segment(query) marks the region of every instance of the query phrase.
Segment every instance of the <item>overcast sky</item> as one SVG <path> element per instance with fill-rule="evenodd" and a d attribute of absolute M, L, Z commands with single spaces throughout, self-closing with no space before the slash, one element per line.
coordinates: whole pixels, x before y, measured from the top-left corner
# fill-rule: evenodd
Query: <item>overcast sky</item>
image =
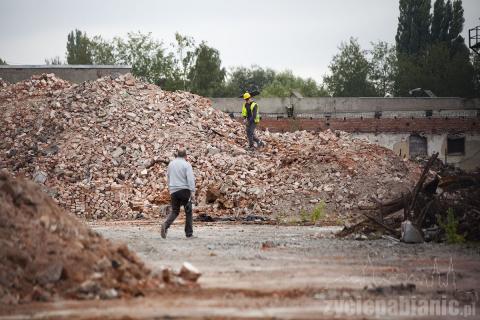
<path fill-rule="evenodd" d="M 249 66 L 254 64 L 279 70 L 289 69 L 301 76 L 320 80 L 328 70 L 328 66 L 340 43 L 352 36 L 358 38 L 363 48 L 367 49 L 371 41 L 383 40 L 394 43 L 399 13 L 397 0 L 246 0 L 242 1 L 214 0 L 180 0 L 168 1 L 85 0 L 0 0 L 0 56 L 10 64 L 43 64 L 45 58 L 59 56 L 64 60 L 67 34 L 75 28 L 86 31 L 89 36 L 100 35 L 108 39 L 118 36 L 124 36 L 130 31 L 151 32 L 156 39 L 163 40 L 166 45 L 173 42 L 175 31 L 194 37 L 197 41 L 206 40 L 209 45 L 219 49 L 224 67 Z M 480 0 L 463 0 L 466 21 L 464 35 L 469 28 L 480 25 Z"/>

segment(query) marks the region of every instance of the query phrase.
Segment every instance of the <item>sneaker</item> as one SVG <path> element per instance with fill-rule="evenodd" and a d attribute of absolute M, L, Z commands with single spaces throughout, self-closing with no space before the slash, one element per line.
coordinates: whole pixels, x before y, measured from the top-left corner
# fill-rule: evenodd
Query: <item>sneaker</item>
<path fill-rule="evenodd" d="M 166 239 L 167 233 L 167 229 L 165 224 L 162 224 L 161 229 L 161 237 L 164 239 Z"/>

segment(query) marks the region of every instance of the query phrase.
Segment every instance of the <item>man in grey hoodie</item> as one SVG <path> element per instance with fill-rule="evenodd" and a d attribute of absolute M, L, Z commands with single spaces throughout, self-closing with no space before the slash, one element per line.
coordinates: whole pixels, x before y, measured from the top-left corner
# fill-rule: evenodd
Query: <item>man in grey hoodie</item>
<path fill-rule="evenodd" d="M 193 235 L 192 203 L 195 202 L 195 182 L 192 167 L 186 160 L 186 151 L 183 147 L 177 150 L 176 160 L 175 159 L 169 163 L 167 171 L 168 186 L 171 197 L 171 211 L 166 220 L 162 225 L 161 230 L 161 234 L 162 238 L 166 238 L 167 232 L 168 229 L 177 217 L 181 206 L 183 206 L 186 214 L 185 233 L 187 238 L 191 238 Z"/>

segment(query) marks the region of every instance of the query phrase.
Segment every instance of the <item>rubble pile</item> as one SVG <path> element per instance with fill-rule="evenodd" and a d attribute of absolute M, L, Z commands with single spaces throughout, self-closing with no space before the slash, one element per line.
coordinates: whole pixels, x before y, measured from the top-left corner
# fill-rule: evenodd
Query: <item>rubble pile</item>
<path fill-rule="evenodd" d="M 70 87 L 71 83 L 62 79 L 58 78 L 53 74 L 43 74 L 41 75 L 34 75 L 28 80 L 9 85 L 10 84 L 0 78 L 0 88 L 8 88 L 8 90 L 0 91 L 0 99 L 10 101 L 13 99 L 19 99 L 37 96 L 51 96 L 59 93 L 60 90 Z"/>
<path fill-rule="evenodd" d="M 8 82 L 4 80 L 0 77 L 0 88 L 5 87 L 6 87 L 10 84 Z"/>
<path fill-rule="evenodd" d="M 408 192 L 399 194 L 385 201 L 375 201 L 376 205 L 361 207 L 363 214 L 357 222 L 345 227 L 338 235 L 342 237 L 353 235 L 361 239 L 370 236 L 375 237 L 384 234 L 395 237 L 405 242 L 417 243 L 425 241 L 446 241 L 451 242 L 476 241 L 480 239 L 479 227 L 480 223 L 480 174 L 475 172 L 466 173 L 457 168 L 453 168 L 443 165 L 437 158 L 439 153 L 434 153 L 425 165 L 423 172 L 414 188 Z"/>
<path fill-rule="evenodd" d="M 3 169 L 0 173 L 0 243 L 2 248 L 0 252 L 0 304 L 13 304 L 34 301 L 48 301 L 64 298 L 86 299 L 128 297 L 142 295 L 149 290 L 158 289 L 161 283 L 125 245 L 114 245 L 57 206 L 49 196 L 42 192 L 37 184 L 15 179 Z"/>
<path fill-rule="evenodd" d="M 165 177 L 166 167 L 176 147 L 186 146 L 196 177 L 199 203 L 194 212 L 218 216 L 240 217 L 253 214 L 267 216 L 312 209 L 319 202 L 324 201 L 331 212 L 348 213 L 369 202 L 372 195 L 379 199 L 386 199 L 400 190 L 411 188 L 419 173 L 418 166 L 402 160 L 387 149 L 356 139 L 345 133 L 328 131 L 317 133 L 299 132 L 282 134 L 265 132 L 258 133 L 267 146 L 254 151 L 247 151 L 243 125 L 222 112 L 211 107 L 208 99 L 186 92 L 166 92 L 157 86 L 145 83 L 128 74 L 117 77 L 107 77 L 77 85 L 68 84 L 49 74 L 0 89 L 1 131 L 0 142 L 0 168 L 5 168 L 17 175 L 24 175 L 43 185 L 46 191 L 63 207 L 88 219 L 112 218 L 121 219 L 158 216 L 169 201 Z"/>

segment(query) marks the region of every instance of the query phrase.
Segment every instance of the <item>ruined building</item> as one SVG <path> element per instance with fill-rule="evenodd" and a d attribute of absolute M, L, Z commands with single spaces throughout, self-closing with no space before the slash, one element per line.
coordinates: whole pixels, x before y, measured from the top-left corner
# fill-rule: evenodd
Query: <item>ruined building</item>
<path fill-rule="evenodd" d="M 317 131 L 326 129 L 347 131 L 354 135 L 391 149 L 400 156 L 414 158 L 439 152 L 439 157 L 443 162 L 452 164 L 466 170 L 472 170 L 480 166 L 480 99 L 446 98 L 352 98 L 329 97 L 305 98 L 293 96 L 289 98 L 270 98 L 258 99 L 262 118 L 261 126 L 272 132 L 283 132 L 299 130 Z M 241 99 L 213 98 L 213 106 L 236 117 L 240 117 Z"/>

